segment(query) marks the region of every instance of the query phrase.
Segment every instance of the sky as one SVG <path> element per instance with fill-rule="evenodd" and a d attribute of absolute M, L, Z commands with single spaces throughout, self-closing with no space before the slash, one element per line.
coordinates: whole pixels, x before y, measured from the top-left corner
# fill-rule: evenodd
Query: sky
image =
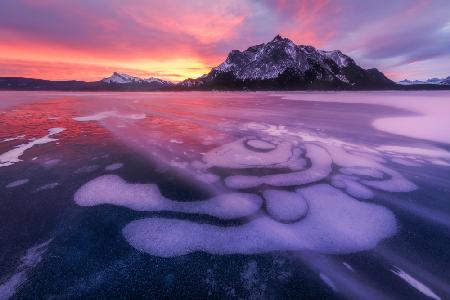
<path fill-rule="evenodd" d="M 151 76 L 176 81 L 200 76 L 221 63 L 232 49 L 244 50 L 250 46 L 270 41 L 277 34 L 290 38 L 297 44 L 311 45 L 322 50 L 340 50 L 353 58 L 361 66 L 367 68 L 376 67 L 393 80 L 410 79 L 421 79 L 450 76 L 450 0 L 291 0 L 126 0 L 0 0 L 0 76 L 18 76 L 58 80 L 74 79 L 92 81 L 108 76 L 115 70 L 144 78 Z"/>

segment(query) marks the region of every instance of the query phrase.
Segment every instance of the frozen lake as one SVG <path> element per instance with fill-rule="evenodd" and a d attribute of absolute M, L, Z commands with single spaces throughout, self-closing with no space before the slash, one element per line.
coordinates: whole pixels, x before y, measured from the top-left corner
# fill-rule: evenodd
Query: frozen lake
<path fill-rule="evenodd" d="M 0 299 L 93 298 L 109 299 L 132 298 L 156 298 L 297 299 L 301 298 L 328 299 L 450 299 L 450 103 L 450 92 L 306 92 L 278 93 L 246 92 L 117 93 L 1 92 L 0 100 Z"/>

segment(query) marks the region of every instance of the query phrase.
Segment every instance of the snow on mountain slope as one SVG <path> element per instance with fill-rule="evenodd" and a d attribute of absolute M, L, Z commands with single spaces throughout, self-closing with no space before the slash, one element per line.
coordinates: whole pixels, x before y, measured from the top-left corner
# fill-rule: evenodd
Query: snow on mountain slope
<path fill-rule="evenodd" d="M 136 77 L 123 73 L 114 72 L 110 77 L 107 77 L 101 80 L 102 82 L 109 83 L 119 83 L 119 84 L 136 82 L 143 82 L 143 79 Z"/>
<path fill-rule="evenodd" d="M 184 80 L 180 85 L 186 87 L 197 87 L 205 85 L 213 86 L 218 83 L 227 85 L 238 82 L 274 81 L 272 85 L 286 84 L 291 85 L 309 85 L 319 82 L 331 84 L 336 86 L 371 85 L 390 85 L 394 84 L 381 73 L 375 69 L 366 70 L 360 67 L 348 56 L 338 50 L 330 51 L 319 50 L 311 46 L 305 45 L 297 45 L 289 39 L 277 35 L 274 39 L 267 43 L 251 46 L 246 51 L 232 50 L 224 62 L 211 70 L 211 72 L 201 78 Z"/>
<path fill-rule="evenodd" d="M 126 74 L 124 73 L 114 72 L 112 75 L 101 80 L 101 82 L 107 83 L 110 84 L 150 84 L 164 86 L 168 86 L 173 85 L 173 83 L 168 81 L 162 80 L 158 78 L 150 77 L 146 79 L 144 79 Z"/>
<path fill-rule="evenodd" d="M 450 76 L 446 78 L 431 78 L 425 81 L 421 80 L 411 80 L 405 79 L 398 82 L 398 84 L 405 85 L 427 84 L 442 85 L 450 85 Z"/>

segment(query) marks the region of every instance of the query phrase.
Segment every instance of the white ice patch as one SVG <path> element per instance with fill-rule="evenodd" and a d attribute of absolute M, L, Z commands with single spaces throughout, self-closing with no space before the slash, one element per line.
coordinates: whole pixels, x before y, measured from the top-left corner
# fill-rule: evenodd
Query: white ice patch
<path fill-rule="evenodd" d="M 112 164 L 111 164 L 105 167 L 105 170 L 108 171 L 114 171 L 119 169 L 123 167 L 123 163 L 114 163 Z"/>
<path fill-rule="evenodd" d="M 254 176 L 240 175 L 230 176 L 225 179 L 226 186 L 230 188 L 237 189 L 253 188 L 263 184 L 275 186 L 290 186 L 301 185 L 319 181 L 325 178 L 330 174 L 332 161 L 329 155 L 322 147 L 312 144 L 305 144 L 306 153 L 306 157 L 310 159 L 311 163 L 311 167 L 303 171 L 261 176 Z"/>
<path fill-rule="evenodd" d="M 0 143 L 12 141 L 22 139 L 26 136 L 24 135 L 18 135 L 20 136 L 9 138 L 7 138 L 1 141 L 0 142 Z"/>
<path fill-rule="evenodd" d="M 54 189 L 56 187 L 60 185 L 58 182 L 51 182 L 53 183 L 49 183 L 41 186 L 36 189 L 35 191 L 38 192 L 46 190 Z"/>
<path fill-rule="evenodd" d="M 437 300 L 441 300 L 441 298 L 437 295 L 428 287 L 410 275 L 399 268 L 395 266 L 395 268 L 390 270 L 390 271 L 398 276 L 408 283 L 411 286 L 423 294 L 429 297 Z"/>
<path fill-rule="evenodd" d="M 95 114 L 86 116 L 78 117 L 74 117 L 73 119 L 77 121 L 83 122 L 90 121 L 97 121 L 102 120 L 108 118 L 113 118 L 128 119 L 135 120 L 144 119 L 146 116 L 146 114 L 123 114 L 116 111 L 104 111 L 106 112 L 102 112 Z"/>
<path fill-rule="evenodd" d="M 74 172 L 75 174 L 79 174 L 90 173 L 95 171 L 99 169 L 99 166 L 97 165 L 89 165 L 87 166 L 81 167 L 75 170 Z"/>
<path fill-rule="evenodd" d="M 173 139 L 173 138 L 169 140 L 170 143 L 179 144 L 183 144 L 184 142 L 180 140 L 176 139 Z"/>
<path fill-rule="evenodd" d="M 42 257 L 46 250 L 52 239 L 28 249 L 25 255 L 21 259 L 21 264 L 16 268 L 16 273 L 11 276 L 1 283 L 0 288 L 0 299 L 8 299 L 12 297 L 17 291 L 20 287 L 27 279 L 28 274 L 33 268 L 37 266 L 42 259 Z"/>
<path fill-rule="evenodd" d="M 36 145 L 46 144 L 57 140 L 57 139 L 50 137 L 57 134 L 65 130 L 64 128 L 50 128 L 46 136 L 39 138 L 31 140 L 26 144 L 22 144 L 17 146 L 13 149 L 0 155 L 0 167 L 10 166 L 15 163 L 22 161 L 20 158 L 23 155 L 25 151 L 31 148 Z"/>
<path fill-rule="evenodd" d="M 29 182 L 29 179 L 19 179 L 21 180 L 17 180 L 9 183 L 4 187 L 8 188 L 12 188 L 20 186 L 25 184 Z"/>
<path fill-rule="evenodd" d="M 156 256 L 169 257 L 183 255 L 198 251 L 207 252 L 213 254 L 247 254 L 264 253 L 273 251 L 300 250 L 304 249 L 327 253 L 348 253 L 370 249 L 376 246 L 378 242 L 396 233 L 396 220 L 392 213 L 383 207 L 358 201 L 335 189 L 328 185 L 321 184 L 297 190 L 306 200 L 310 208 L 307 217 L 298 222 L 290 224 L 282 224 L 266 215 L 262 215 L 242 225 L 225 227 L 207 224 L 194 223 L 186 220 L 159 218 L 149 218 L 132 221 L 123 230 L 124 237 L 136 249 Z"/>
<path fill-rule="evenodd" d="M 200 201 L 183 202 L 173 201 L 164 197 L 160 192 L 156 184 L 129 184 L 116 175 L 105 175 L 92 180 L 80 187 L 77 191 L 74 197 L 75 202 L 81 206 L 92 206 L 104 204 L 110 204 L 127 207 L 137 211 L 169 211 L 186 213 L 207 214 L 225 219 L 229 219 L 245 217 L 258 211 L 262 204 L 262 199 L 256 195 L 243 193 L 237 193 L 223 194 L 206 200 Z"/>
<path fill-rule="evenodd" d="M 349 271 L 354 272 L 355 272 L 354 268 L 352 266 L 346 262 L 342 262 L 342 263 Z"/>
<path fill-rule="evenodd" d="M 307 215 L 308 209 L 308 205 L 306 201 L 301 194 L 297 193 L 277 190 L 266 190 L 263 192 L 263 196 L 266 202 L 266 209 L 270 216 L 277 220 L 281 222 L 292 222 L 297 221 Z"/>
<path fill-rule="evenodd" d="M 320 273 L 320 277 L 324 283 L 330 287 L 333 291 L 336 291 L 337 289 L 333 281 L 326 275 L 322 273 Z"/>

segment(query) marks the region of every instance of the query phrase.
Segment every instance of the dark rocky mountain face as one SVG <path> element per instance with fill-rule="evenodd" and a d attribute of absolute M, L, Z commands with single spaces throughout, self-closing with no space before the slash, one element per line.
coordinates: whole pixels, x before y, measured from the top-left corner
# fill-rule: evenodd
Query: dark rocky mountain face
<path fill-rule="evenodd" d="M 290 40 L 277 35 L 271 42 L 253 46 L 242 52 L 238 50 L 231 51 L 225 61 L 217 67 L 212 69 L 210 73 L 197 79 L 189 79 L 182 82 L 179 86 L 187 88 L 211 88 L 238 89 L 242 88 L 257 89 L 287 89 L 330 88 L 337 89 L 341 88 L 368 89 L 388 88 L 396 85 L 376 69 L 364 69 L 360 67 L 349 57 L 338 50 L 332 51 L 319 50 L 311 46 L 297 45 Z"/>

